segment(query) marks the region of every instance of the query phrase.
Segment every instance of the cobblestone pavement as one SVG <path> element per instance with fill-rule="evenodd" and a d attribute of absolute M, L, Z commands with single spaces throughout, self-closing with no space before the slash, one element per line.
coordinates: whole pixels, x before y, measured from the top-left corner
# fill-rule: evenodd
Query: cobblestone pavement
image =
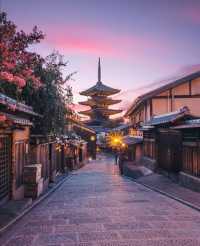
<path fill-rule="evenodd" d="M 198 192 L 193 191 L 184 187 L 179 184 L 172 181 L 168 178 L 163 175 L 155 173 L 154 174 L 147 176 L 142 177 L 138 179 L 139 182 L 143 184 L 167 193 L 175 197 L 183 200 L 190 203 L 195 206 L 200 208 L 200 193 Z"/>
<path fill-rule="evenodd" d="M 60 245 L 75 246 L 179 246 L 196 246 L 200 245 L 200 213 L 171 199 L 159 194 L 129 180 L 119 175 L 117 168 L 110 159 L 102 158 L 102 159 L 91 163 L 75 173 L 54 193 L 25 216 L 7 232 L 0 240 L 0 245 L 13 246 L 20 246 L 29 245 L 40 246 L 47 245 L 56 246 Z"/>

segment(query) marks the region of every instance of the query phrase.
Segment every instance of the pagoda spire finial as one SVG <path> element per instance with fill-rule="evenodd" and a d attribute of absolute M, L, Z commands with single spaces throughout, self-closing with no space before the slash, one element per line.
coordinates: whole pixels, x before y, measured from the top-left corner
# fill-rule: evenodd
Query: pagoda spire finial
<path fill-rule="evenodd" d="M 101 82 L 101 65 L 100 58 L 99 56 L 98 65 L 98 82 Z"/>

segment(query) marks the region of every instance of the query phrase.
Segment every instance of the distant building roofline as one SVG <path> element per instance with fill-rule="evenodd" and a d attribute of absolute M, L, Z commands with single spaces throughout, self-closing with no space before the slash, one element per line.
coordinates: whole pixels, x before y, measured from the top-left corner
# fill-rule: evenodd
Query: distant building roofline
<path fill-rule="evenodd" d="M 125 116 L 128 116 L 134 112 L 141 104 L 142 103 L 147 100 L 151 98 L 157 94 L 161 93 L 174 87 L 182 84 L 186 82 L 197 78 L 200 77 L 200 71 L 199 71 L 186 75 L 167 84 L 155 89 L 148 92 L 136 98 L 132 104 L 128 109 L 125 114 Z"/>

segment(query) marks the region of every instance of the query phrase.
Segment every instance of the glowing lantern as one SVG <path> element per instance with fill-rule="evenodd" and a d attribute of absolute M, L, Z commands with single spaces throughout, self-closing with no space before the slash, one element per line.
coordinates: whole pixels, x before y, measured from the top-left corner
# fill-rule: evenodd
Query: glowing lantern
<path fill-rule="evenodd" d="M 125 148 L 126 146 L 126 144 L 124 143 L 122 143 L 122 147 Z"/>
<path fill-rule="evenodd" d="M 90 139 L 91 141 L 95 141 L 95 136 L 91 136 Z"/>
<path fill-rule="evenodd" d="M 123 144 L 123 138 L 122 134 L 118 133 L 111 133 L 110 135 L 109 133 L 108 140 L 108 145 L 113 148 L 119 148 L 119 147 L 121 148 Z"/>

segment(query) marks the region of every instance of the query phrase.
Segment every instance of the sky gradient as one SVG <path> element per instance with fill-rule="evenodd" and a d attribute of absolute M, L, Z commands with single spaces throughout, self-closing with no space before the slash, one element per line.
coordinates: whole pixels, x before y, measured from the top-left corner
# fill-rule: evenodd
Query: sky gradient
<path fill-rule="evenodd" d="M 31 48 L 44 56 L 48 55 L 53 49 L 60 51 L 69 62 L 69 72 L 75 71 L 79 72 L 74 77 L 75 81 L 71 83 L 74 89 L 75 97 L 75 102 L 84 99 L 78 96 L 78 92 L 83 90 L 93 85 L 97 80 L 97 63 L 99 55 L 102 60 L 102 81 L 107 84 L 123 91 L 131 91 L 144 86 L 191 66 L 200 64 L 199 60 L 200 54 L 200 0 L 100 0 L 14 0 L 1 0 L 2 9 L 8 13 L 8 17 L 16 23 L 21 30 L 30 31 L 35 24 L 46 34 L 45 40 L 40 44 Z M 130 97 L 130 101 L 134 100 Z"/>

